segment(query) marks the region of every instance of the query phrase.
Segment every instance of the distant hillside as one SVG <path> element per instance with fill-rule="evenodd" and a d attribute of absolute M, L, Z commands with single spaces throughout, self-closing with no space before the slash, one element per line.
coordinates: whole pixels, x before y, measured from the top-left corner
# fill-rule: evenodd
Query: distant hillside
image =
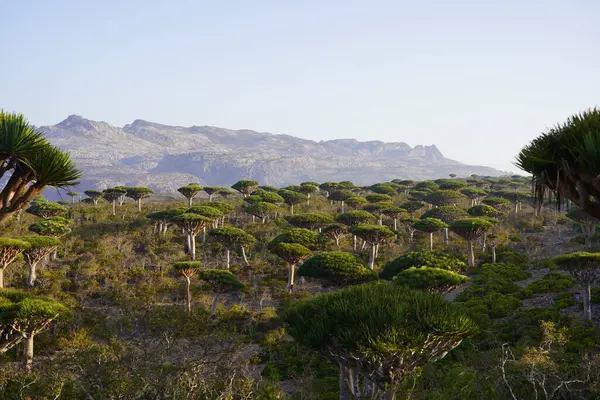
<path fill-rule="evenodd" d="M 159 192 L 173 192 L 180 186 L 192 182 L 208 185 L 230 185 L 242 178 L 254 179 L 266 185 L 281 186 L 307 180 L 324 181 L 350 180 L 359 185 L 364 185 L 399 178 L 420 180 L 444 177 L 453 172 L 462 177 L 473 174 L 498 176 L 502 172 L 489 167 L 467 165 L 445 158 L 435 145 L 411 147 L 405 143 L 387 143 L 379 141 L 360 142 L 352 139 L 334 140 L 317 142 L 286 135 L 278 135 L 247 130 L 235 130 L 206 126 L 178 127 L 137 120 L 122 128 L 72 115 L 58 125 L 40 127 L 52 143 L 71 152 L 72 157 L 85 174 L 80 190 L 118 185 L 133 186 L 147 186 Z"/>

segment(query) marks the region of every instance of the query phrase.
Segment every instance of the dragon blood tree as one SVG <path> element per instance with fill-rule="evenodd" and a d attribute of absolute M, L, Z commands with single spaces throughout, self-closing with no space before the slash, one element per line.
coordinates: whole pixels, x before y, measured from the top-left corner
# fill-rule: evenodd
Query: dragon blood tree
<path fill-rule="evenodd" d="M 340 399 L 372 398 L 394 400 L 397 386 L 417 369 L 442 358 L 464 340 L 477 332 L 477 327 L 460 306 L 446 301 L 440 295 L 417 290 L 408 289 L 389 284 L 368 284 L 348 287 L 334 292 L 299 301 L 284 311 L 282 318 L 287 325 L 290 335 L 298 342 L 320 352 L 338 366 L 340 375 Z"/>
<path fill-rule="evenodd" d="M 451 231 L 465 239 L 467 243 L 467 251 L 468 265 L 472 268 L 475 264 L 475 258 L 473 246 L 473 241 L 477 239 L 490 230 L 493 226 L 491 222 L 483 218 L 467 218 L 463 219 L 457 220 L 448 225 Z"/>
<path fill-rule="evenodd" d="M 4 272 L 7 267 L 25 250 L 31 247 L 30 243 L 23 240 L 14 239 L 8 238 L 0 238 L 0 288 L 4 288 Z"/>
<path fill-rule="evenodd" d="M 211 230 L 209 233 L 210 238 L 224 247 L 225 251 L 226 269 L 230 270 L 230 252 L 238 247 L 243 254 L 246 265 L 248 265 L 248 261 L 245 255 L 245 247 L 252 245 L 256 239 L 250 234 L 241 229 L 233 227 L 222 227 Z"/>
<path fill-rule="evenodd" d="M 458 219 L 465 218 L 469 215 L 463 209 L 457 206 L 451 205 L 446 205 L 433 208 L 425 212 L 421 217 L 421 219 L 428 218 L 435 218 L 440 220 L 448 224 Z M 448 227 L 444 227 L 444 242 L 447 246 L 449 238 L 448 231 Z"/>
<path fill-rule="evenodd" d="M 142 187 L 130 187 L 126 189 L 126 196 L 136 201 L 138 207 L 138 211 L 141 212 L 142 210 L 142 200 L 151 196 L 152 196 L 153 192 L 150 188 Z"/>
<path fill-rule="evenodd" d="M 560 268 L 567 271 L 583 288 L 583 300 L 584 306 L 583 315 L 585 320 L 591 320 L 592 316 L 591 307 L 591 285 L 600 279 L 600 253 L 574 252 L 575 253 L 564 254 L 555 258 L 554 261 Z"/>
<path fill-rule="evenodd" d="M 178 262 L 173 265 L 176 271 L 178 271 L 181 276 L 184 277 L 186 284 L 186 309 L 189 314 L 191 311 L 191 279 L 197 272 L 201 267 L 201 263 L 196 261 L 188 261 L 184 262 Z"/>
<path fill-rule="evenodd" d="M 180 194 L 184 196 L 187 199 L 188 203 L 187 201 L 188 208 L 191 208 L 193 204 L 193 199 L 204 189 L 199 184 L 191 183 L 189 184 L 181 187 L 177 189 Z"/>
<path fill-rule="evenodd" d="M 561 198 L 565 197 L 594 217 L 600 218 L 600 156 L 600 109 L 594 108 L 572 116 L 565 121 L 550 128 L 539 137 L 523 148 L 517 156 L 516 166 L 531 174 L 533 178 L 534 191 L 538 209 L 548 194 L 554 197 L 560 207 Z"/>
<path fill-rule="evenodd" d="M 270 250 L 273 253 L 286 262 L 288 267 L 288 283 L 287 287 L 288 293 L 292 293 L 294 284 L 295 269 L 297 264 L 310 257 L 312 253 L 309 249 L 302 245 L 297 243 L 279 243 Z"/>
<path fill-rule="evenodd" d="M 212 287 L 214 294 L 212 305 L 211 304 L 210 318 L 215 318 L 218 301 L 220 295 L 229 292 L 239 291 L 244 285 L 229 271 L 218 269 L 205 269 L 198 272 L 198 277 L 202 280 L 206 282 Z"/>
<path fill-rule="evenodd" d="M 232 185 L 232 188 L 240 193 L 245 197 L 246 197 L 253 192 L 258 188 L 258 182 L 253 180 L 241 180 Z"/>
<path fill-rule="evenodd" d="M 337 223 L 332 223 L 322 229 L 321 233 L 326 239 L 334 240 L 338 249 L 340 248 L 340 239 L 341 239 L 348 234 L 348 229 L 345 225 Z"/>
<path fill-rule="evenodd" d="M 438 232 L 448 227 L 446 223 L 441 220 L 434 218 L 426 218 L 422 219 L 414 221 L 413 228 L 414 228 L 420 231 L 428 234 L 429 247 L 429 251 L 433 251 L 433 233 Z"/>
<path fill-rule="evenodd" d="M 99 200 L 103 197 L 103 192 L 96 190 L 88 190 L 84 191 L 84 193 L 92 202 L 95 205 L 97 205 Z"/>
<path fill-rule="evenodd" d="M 370 251 L 368 265 L 369 269 L 373 270 L 374 268 L 375 260 L 377 256 L 378 246 L 383 243 L 384 243 L 395 235 L 393 231 L 384 226 L 360 224 L 351 227 L 350 230 L 352 234 L 362 239 L 362 240 L 370 245 Z"/>
<path fill-rule="evenodd" d="M 60 240 L 58 238 L 49 236 L 29 236 L 20 238 L 31 245 L 31 246 L 23 251 L 23 256 L 28 268 L 27 288 L 33 288 L 34 285 L 37 278 L 36 270 L 39 263 L 47 256 L 55 252 L 60 244 Z"/>
<path fill-rule="evenodd" d="M 17 344 L 24 341 L 24 362 L 26 371 L 31 372 L 33 364 L 34 350 L 34 339 L 37 334 L 45 330 L 54 321 L 60 317 L 64 317 L 70 315 L 70 310 L 62 304 L 53 300 L 32 295 L 23 291 L 11 289 L 0 289 L 0 330 L 2 334 L 0 338 L 0 354 L 4 353 Z"/>

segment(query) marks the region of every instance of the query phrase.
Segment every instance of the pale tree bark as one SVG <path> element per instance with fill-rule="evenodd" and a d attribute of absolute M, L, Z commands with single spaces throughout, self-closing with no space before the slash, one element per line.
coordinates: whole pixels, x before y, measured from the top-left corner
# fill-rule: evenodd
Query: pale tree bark
<path fill-rule="evenodd" d="M 342 199 L 341 204 L 341 213 L 344 213 L 345 211 L 345 203 Z"/>
<path fill-rule="evenodd" d="M 29 264 L 28 265 L 28 272 L 27 287 L 30 289 L 34 287 L 36 279 L 37 279 L 36 269 L 38 262 L 33 262 Z"/>
<path fill-rule="evenodd" d="M 243 246 L 241 246 L 242 257 L 243 257 L 246 267 L 250 265 L 245 251 L 245 247 Z"/>
<path fill-rule="evenodd" d="M 467 240 L 467 250 L 468 266 L 473 267 L 475 262 L 474 260 L 474 256 L 473 241 L 471 240 Z"/>
<path fill-rule="evenodd" d="M 430 232 L 429 235 L 429 251 L 433 251 L 433 232 Z"/>
<path fill-rule="evenodd" d="M 496 264 L 497 257 L 496 256 L 496 246 L 494 245 L 491 246 L 492 252 L 492 264 Z"/>
<path fill-rule="evenodd" d="M 190 276 L 184 276 L 186 281 L 186 308 L 188 313 L 191 313 L 191 281 Z"/>
<path fill-rule="evenodd" d="M 591 299 L 591 285 L 588 283 L 583 285 L 583 295 L 584 315 L 584 319 L 590 321 L 592 320 Z"/>
<path fill-rule="evenodd" d="M 5 267 L 1 268 L 0 269 L 0 288 L 4 288 L 4 273 Z"/>
<path fill-rule="evenodd" d="M 195 261 L 196 259 L 196 239 L 195 235 L 190 235 L 191 239 L 191 252 L 192 260 Z"/>
<path fill-rule="evenodd" d="M 444 244 L 447 246 L 449 242 L 449 228 L 444 228 L 443 230 L 443 234 Z"/>
<path fill-rule="evenodd" d="M 226 269 L 229 270 L 230 268 L 230 250 L 228 247 L 225 251 L 226 265 Z"/>
<path fill-rule="evenodd" d="M 289 263 L 288 266 L 288 293 L 292 293 L 294 284 L 295 270 L 295 264 Z"/>
<path fill-rule="evenodd" d="M 32 370 L 34 353 L 34 340 L 35 334 L 31 333 L 25 337 L 24 346 L 25 369 L 29 374 Z"/>
<path fill-rule="evenodd" d="M 376 246 L 375 244 L 371 244 L 371 246 L 368 264 L 368 268 L 372 270 L 374 269 L 375 260 L 376 256 Z"/>

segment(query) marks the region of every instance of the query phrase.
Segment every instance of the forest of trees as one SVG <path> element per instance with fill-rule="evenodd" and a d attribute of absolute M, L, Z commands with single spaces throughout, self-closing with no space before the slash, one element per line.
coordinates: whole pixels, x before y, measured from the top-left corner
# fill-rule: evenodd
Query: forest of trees
<path fill-rule="evenodd" d="M 401 179 L 360 187 L 351 182 L 301 182 L 281 189 L 245 178 L 228 187 L 205 187 L 195 182 L 182 187 L 167 200 L 160 201 L 150 188 L 121 186 L 75 192 L 81 174 L 66 153 L 54 147 L 20 115 L 0 112 L 0 175 L 5 181 L 0 197 L 0 399 L 352 399 L 503 400 L 600 398 L 599 326 L 600 322 L 600 243 L 596 230 L 600 216 L 600 110 L 588 110 L 545 132 L 517 155 L 517 165 L 529 175 L 449 177 L 424 181 Z M 42 195 L 48 188 L 56 188 L 64 199 L 55 203 Z"/>

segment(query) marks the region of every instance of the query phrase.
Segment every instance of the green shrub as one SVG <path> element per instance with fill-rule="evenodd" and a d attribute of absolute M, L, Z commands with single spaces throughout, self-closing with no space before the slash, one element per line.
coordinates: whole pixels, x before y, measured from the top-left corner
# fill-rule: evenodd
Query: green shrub
<path fill-rule="evenodd" d="M 465 307 L 477 316 L 480 313 L 480 318 L 475 317 L 476 321 L 481 319 L 481 317 L 498 318 L 502 318 L 508 316 L 522 306 L 522 300 L 517 296 L 510 294 L 506 295 L 497 292 L 485 293 L 482 297 L 472 297 L 464 303 Z"/>
<path fill-rule="evenodd" d="M 500 281 L 514 282 L 527 279 L 531 277 L 531 273 L 528 271 L 514 264 L 508 263 L 498 263 L 496 264 L 483 264 L 481 267 L 481 274 L 473 281 L 477 284 L 486 286 L 491 285 L 495 282 Z"/>
<path fill-rule="evenodd" d="M 437 268 L 423 267 L 412 267 L 401 272 L 393 278 L 393 283 L 406 286 L 410 288 L 444 293 L 454 289 L 462 284 L 467 282 L 469 278 L 463 275 L 450 271 Z"/>
<path fill-rule="evenodd" d="M 543 278 L 534 282 L 526 288 L 533 294 L 537 294 L 546 293 L 565 290 L 571 287 L 575 284 L 575 281 L 570 275 L 558 272 L 551 272 Z"/>
<path fill-rule="evenodd" d="M 554 303 L 554 308 L 559 309 L 566 308 L 577 304 L 577 303 L 574 298 L 573 293 L 567 292 L 565 293 L 561 293 L 553 297 Z"/>
<path fill-rule="evenodd" d="M 466 269 L 466 264 L 458 258 L 443 252 L 408 252 L 385 264 L 380 276 L 383 279 L 391 280 L 395 276 L 404 270 L 413 267 L 423 267 L 423 266 L 453 271 L 458 271 Z"/>
<path fill-rule="evenodd" d="M 367 268 L 352 254 L 343 252 L 324 252 L 307 259 L 300 267 L 298 273 L 299 276 L 313 277 L 323 279 L 332 284 L 346 284 L 370 281 L 378 278 L 375 272 Z"/>

